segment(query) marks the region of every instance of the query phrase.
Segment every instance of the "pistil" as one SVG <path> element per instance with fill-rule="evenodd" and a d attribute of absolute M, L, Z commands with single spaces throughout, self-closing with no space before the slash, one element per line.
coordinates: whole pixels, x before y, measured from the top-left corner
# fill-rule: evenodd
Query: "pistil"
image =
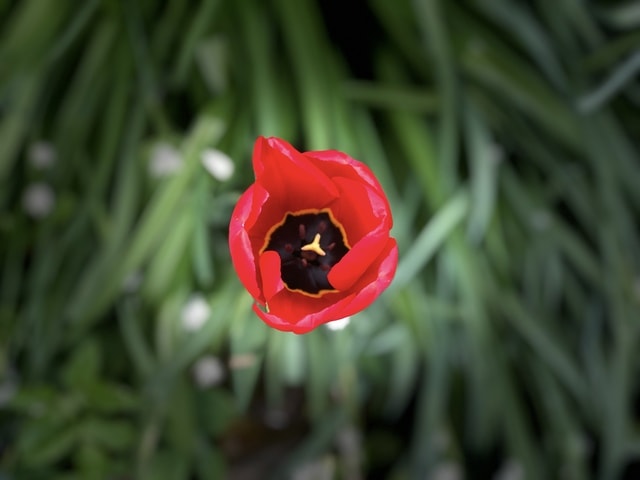
<path fill-rule="evenodd" d="M 301 247 L 301 251 L 311 251 L 315 253 L 320 256 L 325 256 L 326 252 L 321 248 L 320 243 L 321 235 L 317 232 L 312 242 Z"/>

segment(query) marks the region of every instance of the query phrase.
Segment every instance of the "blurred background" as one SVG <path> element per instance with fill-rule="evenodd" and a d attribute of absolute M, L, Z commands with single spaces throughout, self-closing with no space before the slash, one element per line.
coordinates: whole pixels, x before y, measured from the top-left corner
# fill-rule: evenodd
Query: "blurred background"
<path fill-rule="evenodd" d="M 0 0 L 0 479 L 262 479 L 607 480 L 640 478 L 640 145 L 640 5 L 637 1 L 331 0 L 88 0 L 84 1 Z M 250 151 L 257 135 L 283 137 L 301 150 L 339 149 L 369 164 L 384 186 L 392 206 L 401 259 L 394 283 L 373 306 L 353 317 L 302 336 L 270 330 L 251 311 L 251 300 L 232 269 L 227 244 L 228 217 L 239 195 L 253 180 Z"/>

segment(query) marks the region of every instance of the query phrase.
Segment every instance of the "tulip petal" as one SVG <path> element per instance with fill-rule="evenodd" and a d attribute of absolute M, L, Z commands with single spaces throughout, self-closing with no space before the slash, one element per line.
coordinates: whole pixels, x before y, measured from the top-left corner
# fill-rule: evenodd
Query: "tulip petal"
<path fill-rule="evenodd" d="M 360 182 L 364 181 L 370 186 L 382 197 L 387 200 L 381 185 L 369 167 L 365 164 L 357 160 L 342 152 L 334 150 L 317 151 L 305 152 L 304 155 L 310 159 L 331 178 L 336 177 L 345 177 Z"/>
<path fill-rule="evenodd" d="M 350 290 L 357 291 L 365 290 L 370 284 L 376 284 L 378 289 L 378 294 L 382 292 L 391 283 L 396 271 L 398 259 L 398 249 L 396 240 L 393 238 L 388 238 L 387 243 L 376 259 L 372 263 L 372 268 L 365 273 Z"/>
<path fill-rule="evenodd" d="M 245 227 L 246 222 L 252 212 L 254 197 L 254 186 L 250 186 L 248 190 L 243 193 L 237 203 L 232 214 L 229 227 L 229 245 L 232 262 L 239 277 L 244 286 L 255 299 L 264 301 L 258 283 L 254 250 L 248 233 Z"/>
<path fill-rule="evenodd" d="M 284 283 L 281 278 L 281 260 L 279 254 L 274 251 L 267 251 L 260 255 L 259 261 L 260 273 L 262 281 L 262 292 L 267 303 L 275 295 L 285 288 Z"/>
<path fill-rule="evenodd" d="M 380 228 L 364 237 L 353 246 L 349 252 L 329 271 L 328 278 L 330 284 L 336 289 L 340 291 L 344 291 L 350 288 L 371 266 L 382 250 L 387 244 L 389 239 L 387 230 Z"/>
<path fill-rule="evenodd" d="M 264 209 L 265 204 L 269 201 L 269 192 L 260 185 L 255 183 L 252 186 L 252 191 L 251 208 L 249 211 L 244 224 L 245 230 L 250 230 L 261 217 L 262 212 L 269 213 L 270 209 Z"/>
<path fill-rule="evenodd" d="M 312 162 L 301 154 L 285 141 L 275 138 L 268 138 L 260 137 L 256 142 L 253 155 L 253 164 L 256 176 L 256 182 L 261 184 L 280 204 L 281 208 L 293 211 L 307 209 L 320 209 L 338 197 L 338 190 L 328 176 Z"/>
<path fill-rule="evenodd" d="M 272 227 L 283 219 L 287 211 L 282 205 L 268 193 L 260 183 L 254 183 L 254 199 L 251 214 L 244 227 L 249 231 L 255 251 L 259 251 L 264 245 L 266 234 Z"/>
<path fill-rule="evenodd" d="M 263 310 L 260 305 L 254 303 L 253 310 L 257 315 L 260 318 L 268 325 L 273 328 L 286 332 L 305 333 L 311 330 L 300 331 L 296 324 L 289 321 L 277 315 L 272 314 Z"/>
<path fill-rule="evenodd" d="M 268 303 L 268 312 L 262 311 L 258 306 L 254 306 L 254 311 L 266 324 L 283 331 L 288 331 L 300 334 L 308 332 L 325 323 L 355 314 L 367 307 L 385 290 L 390 283 L 395 273 L 398 257 L 398 251 L 395 239 L 389 238 L 383 250 L 357 285 L 358 288 L 354 288 L 352 293 L 329 294 L 319 298 L 310 298 L 285 289 L 274 296 Z"/>
<path fill-rule="evenodd" d="M 395 274 L 398 260 L 398 251 L 396 239 L 389 238 L 387 244 L 377 259 L 373 262 L 373 266 L 368 270 L 352 288 L 351 290 L 358 293 L 352 299 L 351 297 L 349 304 L 341 306 L 343 316 L 353 315 L 369 306 L 390 284 Z"/>
<path fill-rule="evenodd" d="M 345 229 L 349 242 L 352 246 L 369 233 L 381 228 L 387 232 L 392 226 L 391 215 L 386 200 L 365 184 L 343 177 L 337 177 L 333 179 L 340 193 L 339 198 L 330 205 L 332 213 Z"/>
<path fill-rule="evenodd" d="M 353 293 L 346 296 L 337 296 L 338 300 L 326 297 L 313 298 L 294 292 L 285 289 L 273 297 L 268 303 L 268 311 L 265 312 L 258 308 L 253 309 L 263 321 L 275 328 L 296 333 L 305 333 L 326 322 L 342 318 L 347 315 L 341 315 L 342 305 L 348 305 L 355 296 Z"/>

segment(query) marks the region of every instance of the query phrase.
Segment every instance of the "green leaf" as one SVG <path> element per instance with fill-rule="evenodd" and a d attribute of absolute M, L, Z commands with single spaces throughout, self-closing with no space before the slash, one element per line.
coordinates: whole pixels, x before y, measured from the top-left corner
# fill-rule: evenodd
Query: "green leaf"
<path fill-rule="evenodd" d="M 418 371 L 420 363 L 419 354 L 416 343 L 405 326 L 397 325 L 396 328 L 399 332 L 389 354 L 389 363 L 390 365 L 388 393 L 384 410 L 392 418 L 397 418 L 406 407 L 414 391 L 418 376 Z"/>
<path fill-rule="evenodd" d="M 88 407 L 99 412 L 108 413 L 124 413 L 136 411 L 140 408 L 140 400 L 136 393 L 126 386 L 100 381 L 96 381 L 83 391 L 89 403 Z"/>
<path fill-rule="evenodd" d="M 97 480 L 109 476 L 110 469 L 113 473 L 113 467 L 110 463 L 110 459 L 103 449 L 93 444 L 82 442 L 73 454 L 74 463 L 80 475 L 88 480 Z"/>
<path fill-rule="evenodd" d="M 35 421 L 24 424 L 16 445 L 17 454 L 23 463 L 35 466 L 50 466 L 71 454 L 74 448 L 81 439 L 81 430 L 77 423 L 66 423 L 49 420 Z"/>
<path fill-rule="evenodd" d="M 497 186 L 497 169 L 501 153 L 497 151 L 499 147 L 492 141 L 488 126 L 476 109 L 471 103 L 466 103 L 465 108 L 465 138 L 469 159 L 471 175 L 470 186 L 468 233 L 472 242 L 477 243 L 483 238 L 491 220 L 494 208 Z"/>
<path fill-rule="evenodd" d="M 233 388 L 236 395 L 239 409 L 243 411 L 248 407 L 254 391 L 263 359 L 263 352 L 269 330 L 267 326 L 249 310 L 248 295 L 243 294 L 240 302 L 237 303 L 231 323 L 230 333 L 231 339 L 231 372 Z"/>
<path fill-rule="evenodd" d="M 197 416 L 207 434 L 211 435 L 214 439 L 220 437 L 227 429 L 239 413 L 235 398 L 231 393 L 221 389 L 213 389 L 213 390 L 197 392 L 196 396 Z"/>
<path fill-rule="evenodd" d="M 151 460 L 145 474 L 142 476 L 141 480 L 182 480 L 189 477 L 189 459 L 181 453 L 168 449 L 158 450 Z"/>
<path fill-rule="evenodd" d="M 469 203 L 467 191 L 460 191 L 449 200 L 424 227 L 408 250 L 402 256 L 399 263 L 395 279 L 392 285 L 394 289 L 400 288 L 411 281 L 431 258 L 468 213 Z"/>
<path fill-rule="evenodd" d="M 95 339 L 87 338 L 76 348 L 62 370 L 62 375 L 63 381 L 69 389 L 86 388 L 90 385 L 95 382 L 101 369 L 102 360 L 102 352 L 99 344 Z"/>
<path fill-rule="evenodd" d="M 120 452 L 127 452 L 131 450 L 137 437 L 137 433 L 135 428 L 129 420 L 122 420 L 113 418 L 93 417 L 85 418 L 78 426 L 82 437 L 82 441 L 98 445 L 108 450 Z"/>
<path fill-rule="evenodd" d="M 218 450 L 216 445 L 200 441 L 196 450 L 195 467 L 198 480 L 216 480 L 224 478 L 229 478 L 227 475 L 225 458 L 222 453 Z"/>
<path fill-rule="evenodd" d="M 193 450 L 196 431 L 197 430 L 196 413 L 194 410 L 195 402 L 193 389 L 191 389 L 185 379 L 179 378 L 172 386 L 170 394 L 170 403 L 168 408 L 166 429 L 167 439 L 173 451 L 177 452 L 186 457 Z"/>

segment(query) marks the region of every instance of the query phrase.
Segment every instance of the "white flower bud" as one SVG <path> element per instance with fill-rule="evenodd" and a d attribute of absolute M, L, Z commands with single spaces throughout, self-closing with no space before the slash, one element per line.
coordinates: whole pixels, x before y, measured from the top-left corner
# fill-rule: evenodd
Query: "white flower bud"
<path fill-rule="evenodd" d="M 326 323 L 327 328 L 328 328 L 335 331 L 344 329 L 350 322 L 350 316 L 349 316 L 341 319 L 340 319 Z"/>
<path fill-rule="evenodd" d="M 28 159 L 32 166 L 38 170 L 43 170 L 51 167 L 55 163 L 57 155 L 55 148 L 51 143 L 44 141 L 38 141 L 31 145 L 28 152 Z"/>
<path fill-rule="evenodd" d="M 183 162 L 180 153 L 171 145 L 164 143 L 160 143 L 153 148 L 149 164 L 149 172 L 152 177 L 159 178 L 173 175 L 181 169 Z"/>
<path fill-rule="evenodd" d="M 193 366 L 192 373 L 195 381 L 198 386 L 202 388 L 206 388 L 218 385 L 224 380 L 225 374 L 225 370 L 221 361 L 216 357 L 208 355 L 197 360 Z"/>
<path fill-rule="evenodd" d="M 223 182 L 228 180 L 233 174 L 235 169 L 235 165 L 229 156 L 219 150 L 213 149 L 205 149 L 201 155 L 201 161 L 206 170 L 217 180 Z"/>
<path fill-rule="evenodd" d="M 204 325 L 209 318 L 210 314 L 210 309 L 209 305 L 205 299 L 201 294 L 194 294 L 186 303 L 183 308 L 181 314 L 182 325 L 185 330 L 190 331 L 197 331 Z"/>
<path fill-rule="evenodd" d="M 40 219 L 48 215 L 55 205 L 55 194 L 52 188 L 46 183 L 37 182 L 28 186 L 24 192 L 22 199 L 23 206 L 26 212 L 32 217 Z"/>

